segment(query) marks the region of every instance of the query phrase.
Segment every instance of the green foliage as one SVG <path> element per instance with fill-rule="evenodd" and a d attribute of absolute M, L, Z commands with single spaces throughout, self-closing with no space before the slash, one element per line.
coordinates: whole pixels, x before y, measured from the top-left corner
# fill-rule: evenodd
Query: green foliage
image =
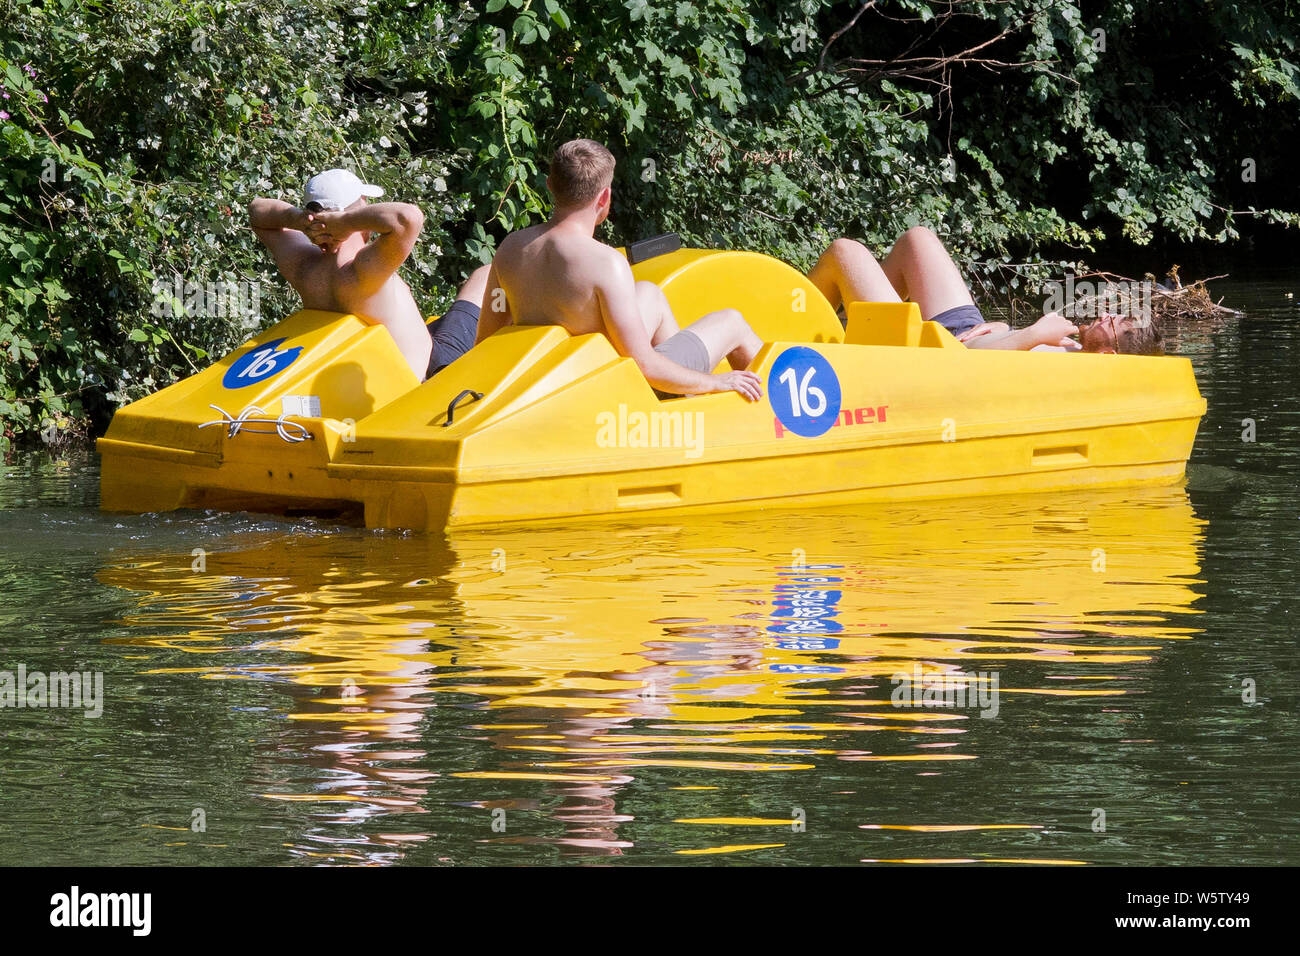
<path fill-rule="evenodd" d="M 452 154 L 446 149 L 411 150 L 411 132 L 427 121 L 429 89 L 446 78 L 449 35 L 461 21 L 427 4 L 263 0 L 207 3 L 47 0 L 8 6 L 0 52 L 8 116 L 0 121 L 0 350 L 0 413 L 9 436 L 31 434 L 63 413 L 82 419 L 93 402 L 118 404 L 142 396 L 211 361 L 297 302 L 246 226 L 245 206 L 255 195 L 297 196 L 308 172 L 336 165 L 354 167 L 395 195 L 416 197 L 429 214 L 422 249 L 409 271 L 411 284 L 426 301 L 445 296 L 454 276 L 433 276 L 448 235 L 442 223 L 463 219 L 469 203 L 446 188 Z M 261 316 L 188 311 L 168 293 L 159 309 L 155 288 L 172 289 L 177 276 L 186 284 L 235 283 L 260 289 Z"/>
<path fill-rule="evenodd" d="M 607 142 L 620 160 L 608 240 L 619 242 L 670 229 L 694 245 L 759 249 L 806 268 L 834 235 L 852 235 L 883 251 L 899 232 L 921 222 L 937 229 L 979 282 L 1019 283 L 1030 275 L 1001 268 L 1007 261 L 1082 254 L 1106 238 L 1232 241 L 1242 212 L 1296 225 L 1300 190 L 1288 171 L 1298 102 L 1296 6 L 1111 0 L 1089 5 L 1051 0 L 958 3 L 882 0 L 826 47 L 861 5 L 829 0 L 476 0 L 209 0 L 1 0 L 0 79 L 7 94 L 0 124 L 0 415 L 10 436 L 141 396 L 213 359 L 294 306 L 295 299 L 247 228 L 244 207 L 257 194 L 293 199 L 307 175 L 327 166 L 348 166 L 426 212 L 425 234 L 404 273 L 428 312 L 446 305 L 462 275 L 490 256 L 504 232 L 546 216 L 545 157 L 557 143 L 580 135 Z M 257 283 L 261 316 L 211 315 L 172 293 L 182 283 Z M 932 69 L 925 58 L 977 51 Z M 1242 179 L 1246 159 L 1258 166 L 1258 183 Z"/>

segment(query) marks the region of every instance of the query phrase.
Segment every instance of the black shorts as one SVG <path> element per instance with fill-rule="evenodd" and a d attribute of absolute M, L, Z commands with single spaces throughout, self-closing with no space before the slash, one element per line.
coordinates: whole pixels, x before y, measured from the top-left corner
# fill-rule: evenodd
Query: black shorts
<path fill-rule="evenodd" d="M 443 316 L 426 326 L 429 330 L 433 343 L 426 379 L 431 377 L 471 349 L 475 343 L 480 312 L 479 306 L 465 300 L 457 299 Z"/>

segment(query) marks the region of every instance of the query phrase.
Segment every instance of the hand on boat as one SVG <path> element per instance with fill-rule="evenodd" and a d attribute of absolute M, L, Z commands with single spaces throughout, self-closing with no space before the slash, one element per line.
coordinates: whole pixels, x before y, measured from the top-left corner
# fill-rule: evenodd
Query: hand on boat
<path fill-rule="evenodd" d="M 739 393 L 749 401 L 759 401 L 763 396 L 761 381 L 755 373 L 748 371 L 731 371 L 713 376 L 717 385 L 716 391 L 735 391 Z"/>

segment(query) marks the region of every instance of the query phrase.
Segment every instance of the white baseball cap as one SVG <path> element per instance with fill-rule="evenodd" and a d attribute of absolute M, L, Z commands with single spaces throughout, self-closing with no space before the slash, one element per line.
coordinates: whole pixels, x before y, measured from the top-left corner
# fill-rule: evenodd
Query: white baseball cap
<path fill-rule="evenodd" d="M 364 182 L 353 173 L 344 169 L 335 168 L 320 173 L 309 179 L 304 188 L 302 207 L 306 209 L 311 203 L 318 203 L 320 208 L 331 210 L 342 210 L 352 205 L 359 198 L 363 196 L 372 198 L 381 197 L 385 193 L 382 188 Z"/>

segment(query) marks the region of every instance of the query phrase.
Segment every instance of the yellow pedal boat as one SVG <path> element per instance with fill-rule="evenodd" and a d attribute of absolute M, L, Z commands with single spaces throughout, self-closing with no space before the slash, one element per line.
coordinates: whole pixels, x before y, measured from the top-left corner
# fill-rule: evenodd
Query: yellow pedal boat
<path fill-rule="evenodd" d="M 733 392 L 659 400 L 632 360 L 619 357 L 603 334 L 572 336 L 558 327 L 508 327 L 487 339 L 435 377 L 419 385 L 385 329 L 353 316 L 307 310 L 294 313 L 212 366 L 118 411 L 98 447 L 102 458 L 101 503 L 106 511 L 151 512 L 193 508 L 282 512 L 361 512 L 368 527 L 434 530 L 670 511 L 716 512 L 775 506 L 999 494 L 1176 481 L 1182 477 L 1205 406 L 1186 358 L 968 350 L 910 304 L 851 303 L 845 327 L 806 277 L 775 259 L 751 252 L 680 249 L 633 265 L 637 278 L 656 282 L 683 321 L 723 307 L 739 308 L 766 344 L 752 366 L 765 384 L 764 400 L 752 404 Z"/>

